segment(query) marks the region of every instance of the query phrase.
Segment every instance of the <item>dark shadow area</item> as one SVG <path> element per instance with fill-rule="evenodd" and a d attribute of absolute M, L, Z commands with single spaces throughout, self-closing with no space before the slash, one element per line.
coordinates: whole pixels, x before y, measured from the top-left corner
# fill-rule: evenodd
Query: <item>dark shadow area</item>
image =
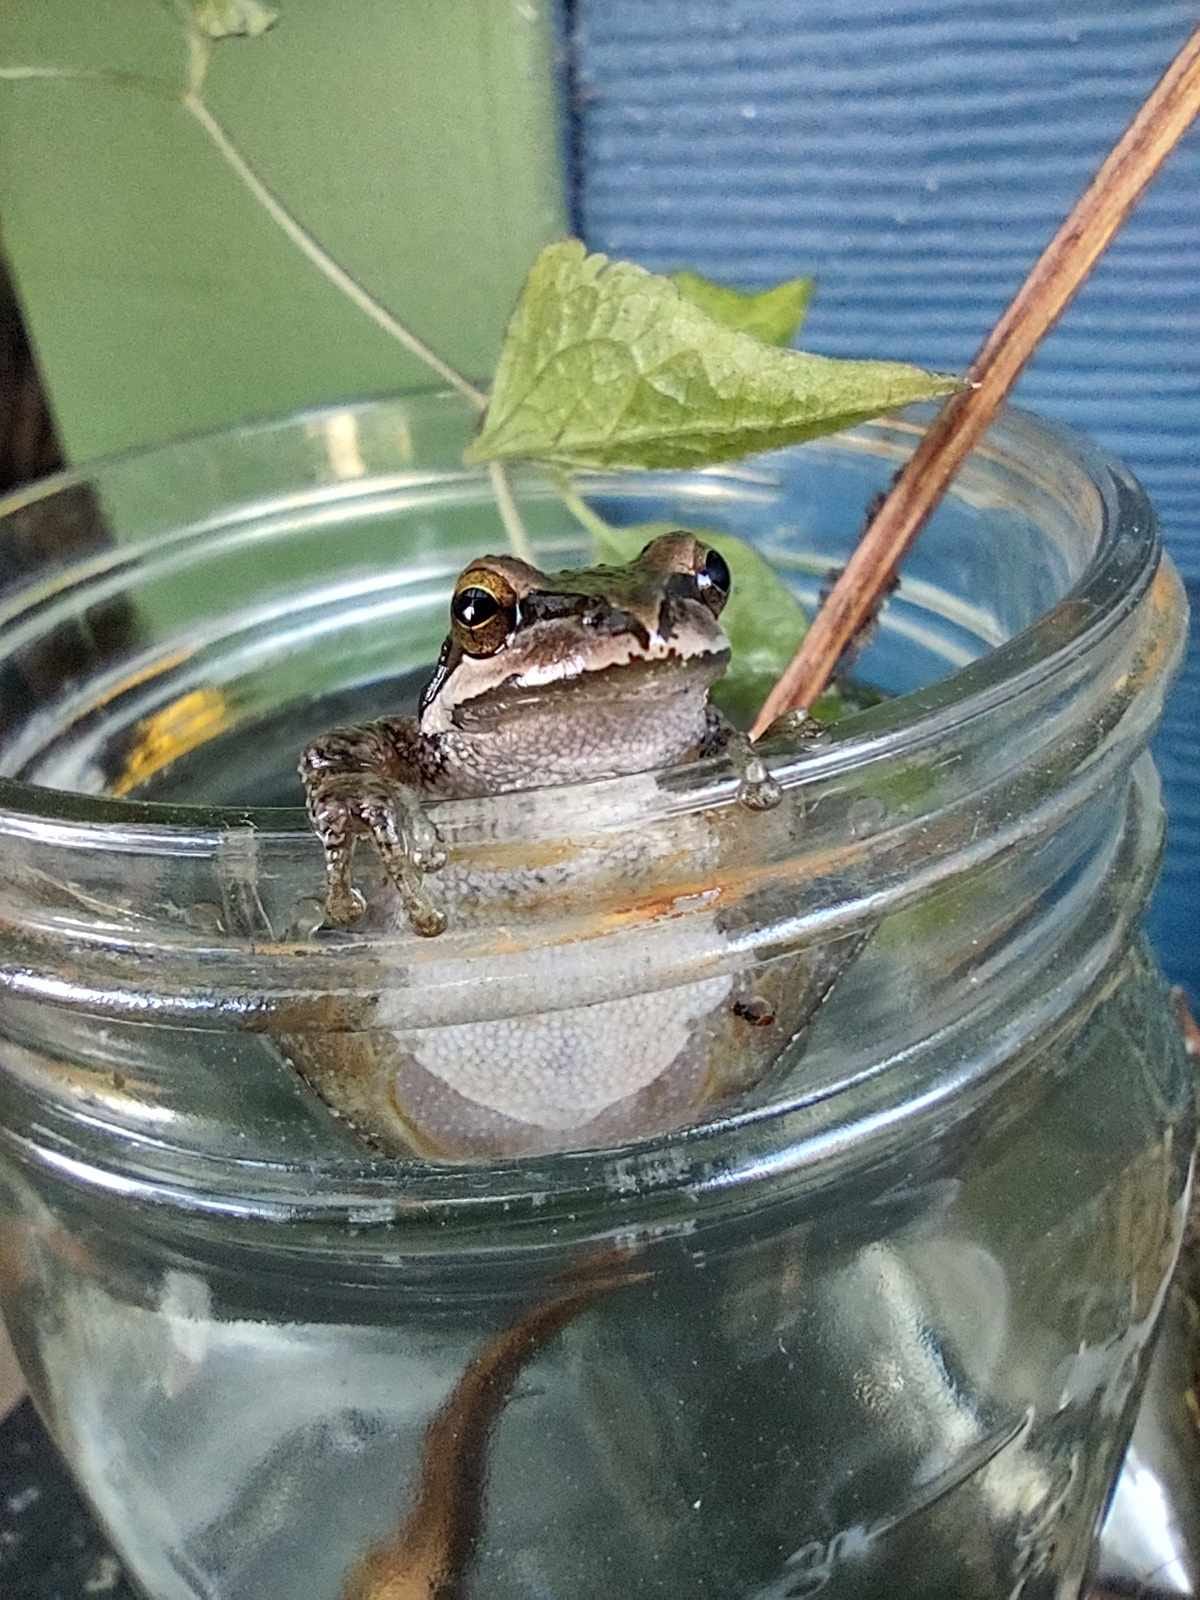
<path fill-rule="evenodd" d="M 0 1593 L 8 1600 L 84 1600 L 84 1596 L 115 1600 L 138 1600 L 68 1475 L 31 1402 L 26 1399 L 0 1422 Z"/>

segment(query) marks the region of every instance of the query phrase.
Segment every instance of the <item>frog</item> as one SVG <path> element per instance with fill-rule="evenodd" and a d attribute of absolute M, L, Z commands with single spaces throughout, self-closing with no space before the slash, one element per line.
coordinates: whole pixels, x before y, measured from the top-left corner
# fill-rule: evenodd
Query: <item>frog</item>
<path fill-rule="evenodd" d="M 754 811 L 774 808 L 782 792 L 752 748 L 710 701 L 710 688 L 729 666 L 730 648 L 719 619 L 731 593 L 732 575 L 723 555 L 700 537 L 681 529 L 651 539 L 631 562 L 546 573 L 513 555 L 483 555 L 471 561 L 456 578 L 450 602 L 450 628 L 414 716 L 385 717 L 363 725 L 334 728 L 305 747 L 299 765 L 310 823 L 322 845 L 326 871 L 325 911 L 331 926 L 346 927 L 361 918 L 366 902 L 351 880 L 355 844 L 364 836 L 372 842 L 415 933 L 435 937 L 447 921 L 423 882 L 445 865 L 446 851 L 423 806 L 430 799 L 490 796 L 514 790 L 628 775 L 728 752 L 740 766 L 739 803 Z"/>
<path fill-rule="evenodd" d="M 476 557 L 452 586 L 449 631 L 415 714 L 333 729 L 307 744 L 299 763 L 311 824 L 324 850 L 326 925 L 335 932 L 354 927 L 365 904 L 352 879 L 355 844 L 365 839 L 377 850 L 393 893 L 391 908 L 372 902 L 370 928 L 437 936 L 448 921 L 426 882 L 446 865 L 446 848 L 424 807 L 433 803 L 606 778 L 628 783 L 705 757 L 726 756 L 736 766 L 738 808 L 754 813 L 778 808 L 783 792 L 756 749 L 713 705 L 710 693 L 731 659 L 721 619 L 734 583 L 726 558 L 700 536 L 680 529 L 651 539 L 630 563 L 545 572 L 511 554 Z M 491 1020 L 412 1026 L 403 1002 L 411 980 L 384 977 L 370 1029 L 279 1037 L 289 1062 L 334 1112 L 378 1152 L 454 1163 L 612 1146 L 686 1125 L 759 1083 L 804 1031 L 845 962 L 841 948 L 809 949 L 736 970 L 715 970 L 704 952 L 715 938 L 736 946 L 735 906 L 714 936 L 692 917 L 673 917 L 671 939 L 681 960 L 694 946 L 699 977 L 661 990 L 642 982 L 646 953 L 635 944 L 593 944 L 612 997 L 569 1004 L 554 948 L 535 951 L 548 999 L 545 1007 Z M 722 823 L 703 813 L 681 822 L 669 843 L 701 880 L 720 858 Z M 553 907 L 560 906 L 570 861 L 521 881 L 519 865 L 492 872 L 485 892 L 503 896 L 512 885 Z M 655 846 L 634 836 L 620 859 L 628 883 L 656 882 Z M 606 912 L 601 905 L 580 931 L 602 942 Z"/>

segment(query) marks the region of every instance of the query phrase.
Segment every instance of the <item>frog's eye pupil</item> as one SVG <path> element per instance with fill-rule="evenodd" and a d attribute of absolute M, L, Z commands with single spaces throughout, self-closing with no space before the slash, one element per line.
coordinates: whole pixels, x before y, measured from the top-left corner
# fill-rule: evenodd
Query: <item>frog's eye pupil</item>
<path fill-rule="evenodd" d="M 452 603 L 452 618 L 468 629 L 475 629 L 493 620 L 499 613 L 501 608 L 495 596 L 482 587 L 469 587 L 457 592 Z"/>
<path fill-rule="evenodd" d="M 708 549 L 703 562 L 697 574 L 698 581 L 702 591 L 707 588 L 713 588 L 723 597 L 728 595 L 732 581 L 729 567 L 722 555 L 714 549 Z"/>

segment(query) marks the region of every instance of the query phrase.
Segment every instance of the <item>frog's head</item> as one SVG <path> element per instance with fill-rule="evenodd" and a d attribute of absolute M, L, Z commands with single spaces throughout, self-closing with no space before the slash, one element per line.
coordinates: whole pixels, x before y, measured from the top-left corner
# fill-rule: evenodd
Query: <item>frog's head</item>
<path fill-rule="evenodd" d="M 621 714 L 632 724 L 646 721 L 655 697 L 669 721 L 671 702 L 701 705 L 729 660 L 729 645 L 718 621 L 732 584 L 728 566 L 717 551 L 689 532 L 673 532 L 653 539 L 629 564 L 545 573 L 511 556 L 484 556 L 470 563 L 457 580 L 451 602 L 451 627 L 435 672 L 420 701 L 421 729 L 429 735 L 471 729 L 480 734 L 502 715 L 508 724 L 526 717 L 544 725 L 548 716 L 598 718 L 619 739 Z"/>

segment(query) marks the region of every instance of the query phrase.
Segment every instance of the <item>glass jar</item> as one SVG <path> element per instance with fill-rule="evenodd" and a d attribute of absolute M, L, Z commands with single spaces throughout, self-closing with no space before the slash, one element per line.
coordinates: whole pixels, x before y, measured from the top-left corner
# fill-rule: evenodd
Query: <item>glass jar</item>
<path fill-rule="evenodd" d="M 803 749 L 780 737 L 765 746 L 785 801 L 765 815 L 739 808 L 728 762 L 434 807 L 448 849 L 446 934 L 423 940 L 379 916 L 348 934 L 318 932 L 321 858 L 296 806 L 295 752 L 330 723 L 409 704 L 438 645 L 452 573 L 501 537 L 484 479 L 459 464 L 469 422 L 456 400 L 426 397 L 343 408 L 123 458 L 10 500 L 0 530 L 6 582 L 0 612 L 0 1077 L 5 1315 L 38 1406 L 131 1572 L 155 1600 L 611 1597 L 784 1600 L 815 1594 L 977 1600 L 1074 1594 L 1129 1431 L 1184 1211 L 1194 1137 L 1189 1077 L 1139 922 L 1159 856 L 1163 817 L 1146 745 L 1182 643 L 1181 593 L 1137 484 L 1089 447 L 1013 413 L 989 434 L 926 531 L 857 671 L 891 696 Z M 597 1048 L 614 1014 L 652 1051 L 696 1000 L 723 1104 L 674 1108 L 679 1127 L 620 1143 L 461 1163 L 376 1155 L 308 1089 L 295 1064 L 566 1019 Z M 717 472 L 596 476 L 582 487 L 606 517 L 733 530 L 756 543 L 810 603 L 922 428 L 919 413 Z M 518 488 L 541 561 L 558 566 L 589 552 L 548 485 L 532 473 Z M 833 988 L 811 1019 L 787 1009 L 823 973 Z"/>

